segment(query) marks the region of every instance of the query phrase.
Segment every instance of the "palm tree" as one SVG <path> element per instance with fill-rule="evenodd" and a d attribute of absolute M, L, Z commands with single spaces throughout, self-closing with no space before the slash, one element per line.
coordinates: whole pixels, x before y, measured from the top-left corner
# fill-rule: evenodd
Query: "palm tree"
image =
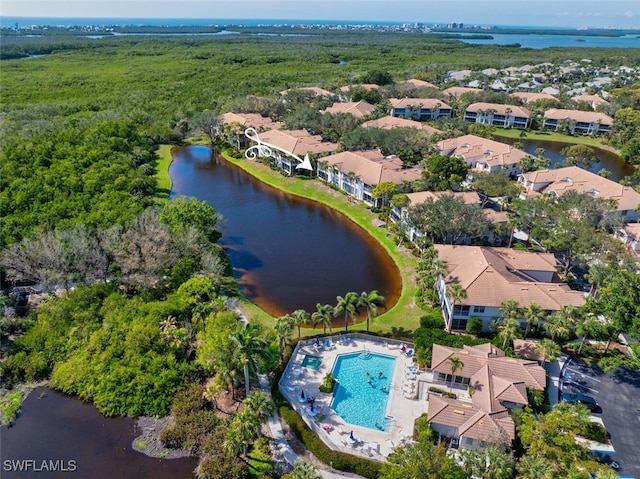
<path fill-rule="evenodd" d="M 558 311 L 550 317 L 548 322 L 545 323 L 545 328 L 550 332 L 552 340 L 562 341 L 567 339 L 571 333 L 572 329 L 582 316 L 581 310 L 575 306 L 569 305 L 564 305 L 562 310 Z"/>
<path fill-rule="evenodd" d="M 257 372 L 258 370 L 258 358 L 269 359 L 269 354 L 267 350 L 268 342 L 263 339 L 258 337 L 259 332 L 257 326 L 250 324 L 244 329 L 231 334 L 230 339 L 234 346 L 234 352 L 239 358 L 244 370 L 244 374 L 246 394 L 247 399 L 250 393 L 249 373 L 250 368 Z"/>
<path fill-rule="evenodd" d="M 333 312 L 337 315 L 344 313 L 345 317 L 345 331 L 348 331 L 348 320 L 350 316 L 354 322 L 354 324 L 358 316 L 359 300 L 357 293 L 353 292 L 347 292 L 344 297 L 338 296 L 337 299 L 337 304 Z"/>
<path fill-rule="evenodd" d="M 452 389 L 455 377 L 455 372 L 463 368 L 464 364 L 460 358 L 456 357 L 451 357 L 453 358 L 449 358 L 450 367 L 452 374 L 451 385 L 451 389 Z"/>
<path fill-rule="evenodd" d="M 524 455 L 517 464 L 518 475 L 518 479 L 554 479 L 556 476 L 556 472 L 553 464 L 549 462 L 549 460 L 542 456 L 534 455 Z"/>
<path fill-rule="evenodd" d="M 505 452 L 495 445 L 490 445 L 484 450 L 485 460 L 485 475 L 482 476 L 493 479 L 510 479 L 513 477 L 514 461 L 513 455 Z"/>
<path fill-rule="evenodd" d="M 215 370 L 215 380 L 217 385 L 227 389 L 227 391 L 231 390 L 232 396 L 235 400 L 235 383 L 238 378 L 239 369 L 235 363 L 234 365 L 234 357 L 224 357 L 232 355 L 229 353 L 224 355 L 217 360 L 214 368 Z"/>
<path fill-rule="evenodd" d="M 591 315 L 587 315 L 583 321 L 578 321 L 575 327 L 576 333 L 582 335 L 582 338 L 577 354 L 580 355 L 587 337 L 598 327 L 599 323 L 595 316 Z"/>
<path fill-rule="evenodd" d="M 297 327 L 298 333 L 298 341 L 301 337 L 301 324 L 307 324 L 309 320 L 309 313 L 303 309 L 299 309 L 290 314 L 294 325 Z"/>
<path fill-rule="evenodd" d="M 317 468 L 313 465 L 309 463 L 300 460 L 295 462 L 294 469 L 287 475 L 292 479 L 322 479 L 322 476 L 317 472 Z"/>
<path fill-rule="evenodd" d="M 436 257 L 432 259 L 432 268 L 437 276 L 442 276 L 443 279 L 449 272 L 449 269 L 447 264 L 441 260 L 437 258 L 437 255 Z"/>
<path fill-rule="evenodd" d="M 550 339 L 544 338 L 537 344 L 536 351 L 543 357 L 543 368 L 546 362 L 551 362 L 556 360 L 560 356 L 561 352 L 560 346 Z"/>
<path fill-rule="evenodd" d="M 275 406 L 268 395 L 265 392 L 257 391 L 244 401 L 244 405 L 247 411 L 254 415 L 258 420 L 259 424 L 266 422 L 270 417 L 274 410 Z M 257 435 L 260 436 L 260 429 L 258 426 L 257 431 Z"/>
<path fill-rule="evenodd" d="M 447 287 L 447 293 L 451 300 L 451 313 L 449 316 L 447 323 L 447 332 L 451 334 L 453 320 L 455 312 L 455 304 L 463 299 L 467 297 L 467 292 L 461 285 L 457 283 L 453 283 Z"/>
<path fill-rule="evenodd" d="M 527 323 L 524 335 L 525 340 L 526 339 L 531 330 L 531 326 L 538 323 L 543 322 L 547 315 L 543 309 L 538 305 L 532 302 L 523 312 Z"/>
<path fill-rule="evenodd" d="M 503 338 L 502 350 L 503 348 L 504 350 L 508 342 L 513 341 L 513 339 L 520 337 L 521 333 L 521 328 L 519 322 L 515 319 L 509 318 L 502 320 L 498 327 L 499 336 Z"/>
<path fill-rule="evenodd" d="M 295 326 L 293 321 L 291 317 L 286 315 L 276 319 L 274 326 L 274 330 L 278 344 L 279 348 L 280 362 L 284 361 L 284 349 L 286 345 L 287 341 L 291 336 L 294 330 Z"/>
<path fill-rule="evenodd" d="M 328 326 L 331 333 L 332 331 L 332 320 L 335 315 L 333 306 L 328 304 L 322 305 L 318 302 L 316 305 L 316 311 L 311 315 L 311 319 L 313 323 L 314 329 L 316 324 L 322 324 L 323 328 L 323 334 L 327 334 L 325 333 Z"/>
<path fill-rule="evenodd" d="M 620 476 L 612 469 L 603 467 L 595 472 L 595 479 L 618 479 Z"/>
<path fill-rule="evenodd" d="M 245 409 L 239 413 L 235 414 L 229 425 L 225 442 L 223 444 L 223 448 L 229 453 L 236 455 L 241 451 L 244 456 L 246 456 L 248 447 L 256 437 L 256 431 L 260 424 L 256 415 Z"/>
<path fill-rule="evenodd" d="M 499 308 L 499 311 L 503 319 L 506 320 L 514 319 L 515 320 L 519 319 L 522 315 L 521 309 L 519 306 L 517 301 L 513 300 L 507 300 L 502 302 Z"/>
<path fill-rule="evenodd" d="M 369 332 L 370 324 L 373 319 L 378 315 L 378 306 L 384 305 L 386 300 L 377 290 L 373 290 L 368 293 L 362 292 L 359 298 L 359 306 L 365 309 L 367 313 L 366 331 Z"/>

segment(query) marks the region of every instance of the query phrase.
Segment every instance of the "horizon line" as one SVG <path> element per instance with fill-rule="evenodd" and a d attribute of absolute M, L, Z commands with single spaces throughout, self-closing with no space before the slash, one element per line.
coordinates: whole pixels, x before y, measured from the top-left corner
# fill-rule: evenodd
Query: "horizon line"
<path fill-rule="evenodd" d="M 115 16 L 63 16 L 9 15 L 0 17 L 0 24 L 4 24 L 6 19 L 77 20 L 110 20 L 161 21 L 165 20 L 174 22 L 180 20 L 201 22 L 222 20 L 226 21 L 249 22 L 265 21 L 270 23 L 275 22 L 297 22 L 307 22 L 311 24 L 326 24 L 345 23 L 362 25 L 375 24 L 402 25 L 410 25 L 421 24 L 426 26 L 431 25 L 448 25 L 454 23 L 470 26 L 496 28 L 501 27 L 534 29 L 535 28 L 559 30 L 638 30 L 640 27 L 587 26 L 579 27 L 571 27 L 546 25 L 491 24 L 487 23 L 461 22 L 450 21 L 446 22 L 430 21 L 403 21 L 342 19 L 292 18 L 248 18 L 226 17 L 142 17 L 113 15 Z M 44 26 L 49 25 L 38 24 Z"/>

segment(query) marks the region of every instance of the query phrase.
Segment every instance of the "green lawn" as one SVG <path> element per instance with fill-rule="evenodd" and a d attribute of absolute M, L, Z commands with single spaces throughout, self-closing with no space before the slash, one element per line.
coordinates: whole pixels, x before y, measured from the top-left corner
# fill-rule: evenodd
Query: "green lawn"
<path fill-rule="evenodd" d="M 158 160 L 154 163 L 155 173 L 155 177 L 157 182 L 156 191 L 156 196 L 155 200 L 157 204 L 162 204 L 168 201 L 172 185 L 172 181 L 169 174 L 169 168 L 172 161 L 172 157 L 171 153 L 172 145 L 161 145 L 158 150 Z"/>
<path fill-rule="evenodd" d="M 610 151 L 619 155 L 619 150 L 603 143 L 602 139 L 598 137 L 584 136 L 576 136 L 568 135 L 552 131 L 539 131 L 515 129 L 500 129 L 492 130 L 492 134 L 498 139 L 500 137 L 516 139 L 538 140 L 561 143 L 576 144 L 581 144 L 601 149 Z"/>

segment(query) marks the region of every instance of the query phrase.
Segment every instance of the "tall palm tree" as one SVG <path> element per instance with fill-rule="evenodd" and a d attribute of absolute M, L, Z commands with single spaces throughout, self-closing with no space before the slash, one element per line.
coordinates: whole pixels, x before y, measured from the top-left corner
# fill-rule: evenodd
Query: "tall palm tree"
<path fill-rule="evenodd" d="M 234 365 L 234 359 L 229 352 L 229 354 L 223 354 L 216 362 L 214 367 L 215 371 L 215 381 L 218 386 L 224 388 L 228 391 L 230 390 L 233 398 L 235 399 L 235 383 L 238 378 L 239 369 L 235 363 Z"/>
<path fill-rule="evenodd" d="M 248 398 L 250 393 L 249 372 L 252 369 L 257 372 L 258 370 L 258 358 L 269 359 L 269 354 L 267 350 L 268 342 L 263 339 L 258 337 L 259 331 L 256 325 L 248 324 L 245 329 L 231 334 L 230 339 L 234 347 L 234 351 L 243 366 L 246 392 L 246 398 Z"/>
<path fill-rule="evenodd" d="M 362 292 L 359 298 L 359 307 L 366 309 L 367 316 L 366 331 L 369 332 L 370 326 L 371 321 L 378 315 L 378 306 L 384 305 L 386 300 L 377 290 L 373 290 L 368 293 L 366 292 Z"/>
<path fill-rule="evenodd" d="M 279 349 L 280 361 L 281 363 L 284 359 L 284 349 L 286 345 L 287 341 L 291 336 L 295 328 L 294 322 L 290 316 L 286 315 L 276 319 L 274 326 L 274 330 L 278 344 Z"/>
<path fill-rule="evenodd" d="M 302 309 L 298 309 L 291 313 L 291 317 L 294 324 L 297 328 L 298 332 L 298 341 L 301 337 L 301 325 L 308 323 L 309 319 L 309 314 L 306 310 Z"/>
<path fill-rule="evenodd" d="M 580 355 L 584 345 L 588 336 L 592 334 L 600 324 L 596 318 L 596 317 L 592 315 L 588 315 L 582 321 L 578 321 L 575 326 L 576 332 L 577 334 L 582 335 L 582 338 L 577 354 Z"/>
<path fill-rule="evenodd" d="M 461 285 L 457 283 L 453 283 L 447 287 L 447 293 L 451 300 L 451 313 L 448 320 L 447 325 L 447 332 L 451 334 L 453 320 L 455 312 L 455 307 L 456 303 L 467 297 L 467 292 Z"/>
<path fill-rule="evenodd" d="M 463 368 L 464 364 L 460 358 L 456 357 L 453 357 L 449 359 L 450 370 L 452 371 L 451 388 L 452 389 L 455 377 L 455 372 Z"/>
<path fill-rule="evenodd" d="M 552 340 L 547 338 L 543 338 L 537 345 L 536 350 L 543 358 L 543 368 L 546 362 L 551 362 L 556 360 L 560 356 L 561 352 L 560 346 Z"/>
<path fill-rule="evenodd" d="M 449 274 L 449 268 L 447 264 L 441 260 L 436 257 L 432 259 L 432 268 L 434 280 L 430 287 L 433 290 L 435 296 L 436 293 L 436 284 L 439 277 L 444 281 L 444 278 Z M 466 297 L 466 291 L 463 296 Z"/>
<path fill-rule="evenodd" d="M 532 302 L 523 312 L 527 323 L 524 335 L 525 340 L 526 339 L 531 330 L 532 325 L 540 323 L 544 321 L 547 315 L 543 309 L 538 305 Z"/>
<path fill-rule="evenodd" d="M 565 340 L 570 336 L 572 329 L 582 316 L 581 310 L 571 305 L 565 305 L 562 309 L 551 316 L 545 324 L 545 328 L 549 331 L 553 340 L 561 342 Z"/>
<path fill-rule="evenodd" d="M 515 319 L 509 318 L 502 320 L 498 327 L 498 335 L 503 338 L 502 349 L 506 349 L 505 348 L 509 342 L 513 341 L 513 339 L 520 337 L 521 333 L 521 328 L 519 322 Z"/>
<path fill-rule="evenodd" d="M 328 304 L 322 305 L 318 302 L 316 305 L 316 311 L 311 314 L 311 319 L 315 329 L 315 324 L 322 324 L 323 328 L 323 333 L 326 334 L 327 327 L 329 327 L 329 331 L 332 332 L 332 320 L 335 315 L 333 306 Z"/>
<path fill-rule="evenodd" d="M 507 300 L 502 302 L 499 308 L 499 312 L 504 320 L 511 319 L 517 320 L 522 316 L 522 312 L 517 301 L 513 300 Z"/>
<path fill-rule="evenodd" d="M 348 321 L 349 317 L 355 322 L 358 316 L 359 310 L 359 296 L 354 292 L 347 292 L 344 297 L 338 296 L 337 299 L 337 304 L 333 312 L 337 315 L 344 313 L 345 317 L 345 331 L 348 331 Z"/>

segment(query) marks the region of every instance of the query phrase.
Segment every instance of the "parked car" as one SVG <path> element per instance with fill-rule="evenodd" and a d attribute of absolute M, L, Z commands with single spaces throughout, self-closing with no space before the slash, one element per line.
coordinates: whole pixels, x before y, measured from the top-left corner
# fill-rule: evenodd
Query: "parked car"
<path fill-rule="evenodd" d="M 564 402 L 575 404 L 583 404 L 588 407 L 591 411 L 595 411 L 597 408 L 597 404 L 595 399 L 589 396 L 581 394 L 571 393 L 563 393 L 561 399 Z"/>

